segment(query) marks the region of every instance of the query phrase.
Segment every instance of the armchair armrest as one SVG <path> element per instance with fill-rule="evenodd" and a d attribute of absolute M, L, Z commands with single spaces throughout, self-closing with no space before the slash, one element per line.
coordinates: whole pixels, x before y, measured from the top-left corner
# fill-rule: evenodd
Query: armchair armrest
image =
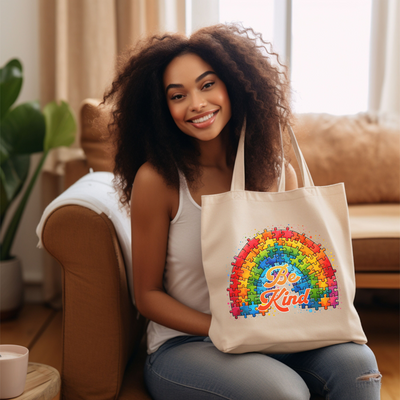
<path fill-rule="evenodd" d="M 129 292 L 123 257 L 113 224 L 104 213 L 100 214 L 78 205 L 68 205 L 57 208 L 47 219 L 43 228 L 42 241 L 45 248 L 60 264 L 62 268 L 63 306 L 63 330 L 62 385 L 61 392 L 62 399 L 84 400 L 114 399 L 118 396 L 127 363 L 139 344 L 144 332 L 144 317 L 138 318 L 138 314 L 132 302 Z"/>

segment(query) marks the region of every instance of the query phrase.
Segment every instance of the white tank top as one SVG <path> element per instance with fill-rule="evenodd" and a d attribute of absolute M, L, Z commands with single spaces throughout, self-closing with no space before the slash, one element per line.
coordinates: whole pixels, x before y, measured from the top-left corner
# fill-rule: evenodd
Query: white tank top
<path fill-rule="evenodd" d="M 194 309 L 204 313 L 210 314 L 209 299 L 209 295 L 202 264 L 201 243 L 201 208 L 193 199 L 190 193 L 184 176 L 180 172 L 179 207 L 176 215 L 170 223 L 168 241 L 166 263 L 164 273 L 164 286 L 165 290 L 168 294 L 182 303 Z M 150 320 L 147 330 L 147 352 L 150 354 L 157 350 L 162 344 L 171 338 L 189 334 L 177 331 L 163 326 Z"/>

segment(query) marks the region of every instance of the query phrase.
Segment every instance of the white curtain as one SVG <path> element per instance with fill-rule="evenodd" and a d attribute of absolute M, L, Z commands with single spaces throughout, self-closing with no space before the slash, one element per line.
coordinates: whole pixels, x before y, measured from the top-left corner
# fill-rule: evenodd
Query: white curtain
<path fill-rule="evenodd" d="M 78 118 L 81 102 L 86 98 L 101 98 L 106 88 L 112 82 L 117 54 L 128 46 L 132 45 L 143 35 L 166 30 L 185 32 L 185 0 L 40 0 L 40 33 L 41 101 L 43 105 L 52 100 L 66 100 Z M 72 159 L 85 158 L 79 143 L 79 127 L 75 143 L 69 148 L 60 148 L 50 151 L 42 170 L 63 176 L 65 163 Z"/>
<path fill-rule="evenodd" d="M 400 127 L 400 0 L 373 0 L 372 9 L 370 72 L 369 110 L 377 116 L 380 123 L 399 129 Z"/>

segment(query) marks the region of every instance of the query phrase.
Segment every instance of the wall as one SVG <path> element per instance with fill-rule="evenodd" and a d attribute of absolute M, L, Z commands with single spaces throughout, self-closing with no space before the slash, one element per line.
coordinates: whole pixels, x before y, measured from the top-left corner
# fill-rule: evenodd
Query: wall
<path fill-rule="evenodd" d="M 5 65 L 11 58 L 20 58 L 24 69 L 24 80 L 22 89 L 16 104 L 39 99 L 40 95 L 39 68 L 39 42 L 38 27 L 39 23 L 38 6 L 38 0 L 0 0 L 0 66 Z M 40 189 L 41 183 L 39 178 L 32 193 L 19 227 L 11 253 L 22 259 L 23 269 L 23 278 L 26 285 L 25 301 L 41 301 L 41 285 L 43 278 L 42 262 L 43 250 L 36 248 L 38 240 L 35 231 L 42 212 Z M 38 162 L 41 154 L 36 154 L 31 157 L 30 177 L 33 173 L 34 169 Z M 15 203 L 8 213 L 6 223 L 10 219 L 10 215 L 16 207 Z"/>

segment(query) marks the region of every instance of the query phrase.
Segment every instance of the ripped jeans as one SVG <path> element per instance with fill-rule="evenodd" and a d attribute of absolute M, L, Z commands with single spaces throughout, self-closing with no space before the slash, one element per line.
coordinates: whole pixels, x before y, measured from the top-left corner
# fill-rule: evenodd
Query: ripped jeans
<path fill-rule="evenodd" d="M 147 357 L 144 374 L 146 386 L 154 400 L 176 400 L 187 399 L 191 400 L 210 399 L 248 400 L 297 400 L 310 399 L 310 393 L 319 395 L 331 400 L 379 400 L 380 396 L 381 377 L 374 354 L 368 346 L 351 343 L 338 344 L 314 350 L 288 354 L 272 354 L 266 355 L 258 353 L 234 354 L 225 354 L 216 349 L 209 338 L 194 336 L 181 336 L 169 340 L 156 351 Z"/>

